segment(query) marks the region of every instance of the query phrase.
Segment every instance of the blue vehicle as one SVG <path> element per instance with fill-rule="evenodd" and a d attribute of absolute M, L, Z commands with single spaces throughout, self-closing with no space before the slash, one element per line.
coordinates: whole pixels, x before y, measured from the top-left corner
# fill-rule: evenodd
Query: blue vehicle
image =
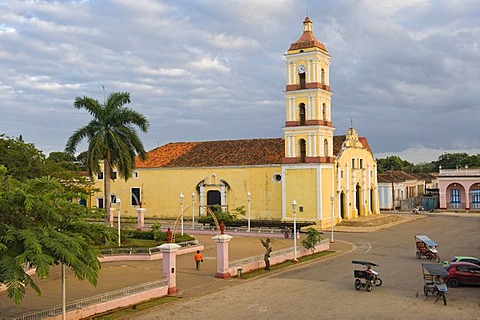
<path fill-rule="evenodd" d="M 421 259 L 423 257 L 437 261 L 435 262 L 440 262 L 440 258 L 438 254 L 437 248 L 437 244 L 427 236 L 425 235 L 417 235 L 413 237 L 415 237 L 416 247 L 416 255 L 417 259 Z"/>

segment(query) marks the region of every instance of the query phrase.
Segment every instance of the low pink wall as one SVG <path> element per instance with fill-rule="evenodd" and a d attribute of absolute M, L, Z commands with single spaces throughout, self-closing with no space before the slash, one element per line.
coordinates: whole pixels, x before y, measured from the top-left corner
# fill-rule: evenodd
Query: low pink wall
<path fill-rule="evenodd" d="M 159 252 L 151 255 L 145 254 L 132 254 L 112 255 L 106 256 L 99 258 L 100 262 L 104 262 L 127 261 L 147 261 L 158 260 L 162 259 L 162 254 L 163 253 Z M 201 245 L 192 246 L 179 249 L 178 254 L 180 255 L 195 252 L 198 250 L 203 250 L 205 246 Z"/>
<path fill-rule="evenodd" d="M 263 259 L 261 260 L 244 265 L 231 268 L 229 268 L 230 275 L 238 275 L 238 269 L 243 269 L 244 273 L 249 271 L 261 269 L 265 267 L 265 263 Z M 294 252 L 292 252 L 287 254 L 279 256 L 272 257 L 268 260 L 270 260 L 270 265 L 278 264 L 284 262 L 288 260 L 294 260 Z M 324 240 L 317 244 L 315 248 L 315 252 L 319 252 L 329 250 L 330 246 L 329 240 Z M 297 258 L 312 254 L 310 249 L 306 250 L 303 246 L 297 249 Z"/>
<path fill-rule="evenodd" d="M 119 308 L 125 307 L 146 301 L 155 298 L 166 296 L 168 291 L 168 286 L 164 286 L 154 289 L 150 290 L 146 292 L 131 295 L 114 300 L 92 306 L 72 311 L 66 313 L 66 318 L 69 320 L 78 320 L 82 319 L 98 314 L 113 310 Z M 53 317 L 44 318 L 51 320 L 59 320 L 63 319 L 61 314 Z"/>

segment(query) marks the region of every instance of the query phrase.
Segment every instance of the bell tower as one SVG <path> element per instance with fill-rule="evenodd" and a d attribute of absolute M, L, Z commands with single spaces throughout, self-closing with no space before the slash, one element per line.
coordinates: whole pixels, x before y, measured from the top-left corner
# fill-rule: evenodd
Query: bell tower
<path fill-rule="evenodd" d="M 286 54 L 286 120 L 284 129 L 285 151 L 283 164 L 316 163 L 334 163 L 333 142 L 334 128 L 332 124 L 331 99 L 332 94 L 329 84 L 329 65 L 330 57 L 324 45 L 315 38 L 312 29 L 312 22 L 308 16 L 303 23 L 303 33 L 297 41 L 291 44 Z"/>

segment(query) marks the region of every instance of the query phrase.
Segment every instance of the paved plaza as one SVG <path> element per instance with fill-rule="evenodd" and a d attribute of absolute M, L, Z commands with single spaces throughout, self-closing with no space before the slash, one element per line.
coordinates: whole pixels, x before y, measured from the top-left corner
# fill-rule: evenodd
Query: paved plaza
<path fill-rule="evenodd" d="M 302 263 L 295 267 L 263 277 L 251 280 L 234 279 L 226 280 L 214 278 L 216 263 L 216 244 L 211 235 L 201 235 L 197 238 L 206 247 L 203 251 L 204 262 L 200 271 L 194 269 L 193 255 L 178 256 L 177 277 L 178 295 L 181 299 L 176 302 L 136 314 L 136 319 L 163 319 L 167 317 L 178 319 L 281 319 L 291 318 L 322 319 L 343 318 L 368 319 L 423 319 L 440 317 L 444 319 L 480 319 L 480 287 L 463 287 L 452 289 L 447 293 L 448 305 L 444 306 L 430 298 L 426 300 L 422 292 L 423 283 L 420 263 L 430 261 L 415 259 L 414 234 L 427 234 L 438 243 L 441 257 L 446 258 L 456 254 L 480 256 L 480 215 L 458 215 L 432 214 L 427 217 L 406 214 L 403 221 L 414 220 L 379 229 L 366 228 L 353 230 L 338 228 L 331 248 L 338 252 L 330 257 L 309 263 Z M 74 300 L 162 278 L 162 260 L 147 262 L 117 262 L 103 263 L 97 288 L 86 282 L 79 282 L 72 274 L 67 274 L 67 301 Z M 54 269 L 49 280 L 39 282 L 43 295 L 39 298 L 30 289 L 20 307 L 15 306 L 6 296 L 5 292 L 0 293 L 0 318 L 15 315 L 34 310 L 42 310 L 61 303 L 59 270 Z M 374 288 L 370 294 L 363 290 L 357 291 L 353 288 L 353 268 L 350 260 L 371 260 L 379 264 L 383 286 Z M 231 240 L 229 254 L 231 260 L 264 253 L 264 249 L 258 238 L 236 237 Z M 293 239 L 273 239 L 274 250 L 293 246 Z M 331 236 L 325 231 L 324 238 Z"/>

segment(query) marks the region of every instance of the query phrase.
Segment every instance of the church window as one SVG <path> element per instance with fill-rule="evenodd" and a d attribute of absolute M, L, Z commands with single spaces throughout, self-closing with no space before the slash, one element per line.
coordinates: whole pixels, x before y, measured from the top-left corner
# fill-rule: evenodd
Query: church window
<path fill-rule="evenodd" d="M 306 74 L 305 72 L 300 74 L 299 73 L 300 83 L 300 89 L 305 89 L 306 87 Z"/>
<path fill-rule="evenodd" d="M 321 83 L 324 84 L 325 84 L 325 72 L 323 68 L 321 70 Z"/>
<path fill-rule="evenodd" d="M 322 119 L 325 120 L 326 120 L 326 106 L 324 103 L 322 106 Z"/>
<path fill-rule="evenodd" d="M 352 158 L 352 169 L 355 169 L 356 165 L 355 167 L 355 158 Z"/>
<path fill-rule="evenodd" d="M 300 121 L 300 125 L 305 125 L 306 115 L 306 113 L 305 104 L 301 103 L 299 109 L 299 115 Z"/>
<path fill-rule="evenodd" d="M 111 174 L 111 178 L 112 180 L 116 180 L 117 178 L 117 172 L 116 171 L 112 171 Z"/>
<path fill-rule="evenodd" d="M 360 163 L 359 164 L 359 168 L 362 169 L 363 169 L 363 159 L 359 159 Z"/>
<path fill-rule="evenodd" d="M 103 180 L 104 178 L 104 172 L 102 171 L 97 174 L 97 179 L 99 180 Z"/>
<path fill-rule="evenodd" d="M 97 206 L 99 209 L 103 209 L 104 207 L 104 199 L 102 198 L 97 198 Z"/>
<path fill-rule="evenodd" d="M 324 141 L 324 156 L 328 156 L 329 154 L 328 149 L 329 149 L 328 145 L 328 141 L 326 138 Z"/>
<path fill-rule="evenodd" d="M 273 178 L 274 182 L 279 182 L 283 179 L 282 178 L 281 174 L 274 174 Z"/>
<path fill-rule="evenodd" d="M 140 188 L 136 187 L 138 188 L 131 188 L 131 205 L 135 206 L 140 205 L 141 199 L 141 192 Z"/>
<path fill-rule="evenodd" d="M 300 162 L 303 163 L 305 162 L 306 154 L 306 141 L 303 139 L 302 138 L 299 142 L 300 150 Z"/>

